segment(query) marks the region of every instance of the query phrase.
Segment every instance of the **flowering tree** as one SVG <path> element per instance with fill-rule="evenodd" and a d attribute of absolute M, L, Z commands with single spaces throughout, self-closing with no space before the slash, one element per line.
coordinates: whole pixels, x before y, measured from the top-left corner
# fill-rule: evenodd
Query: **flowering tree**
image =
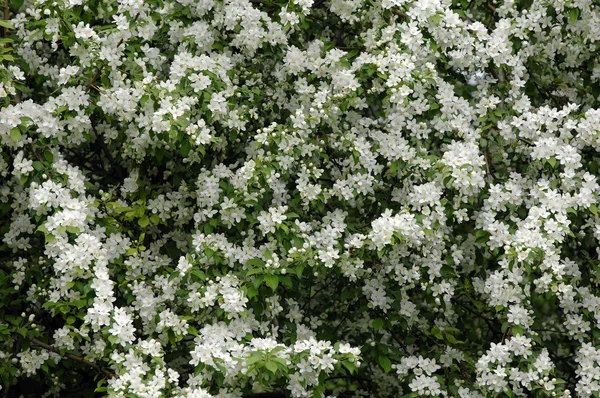
<path fill-rule="evenodd" d="M 94 391 L 113 397 L 245 397 L 264 391 L 288 397 L 541 397 L 600 396 L 600 217 L 598 213 L 600 144 L 600 6 L 593 0 L 118 0 L 6 0 L 0 48 L 0 384 L 3 396 L 93 396 Z"/>

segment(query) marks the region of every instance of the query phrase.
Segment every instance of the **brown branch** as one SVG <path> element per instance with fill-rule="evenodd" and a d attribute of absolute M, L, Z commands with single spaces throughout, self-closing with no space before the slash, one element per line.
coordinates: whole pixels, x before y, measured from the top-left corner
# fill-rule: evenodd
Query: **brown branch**
<path fill-rule="evenodd" d="M 95 363 L 89 361 L 81 357 L 71 354 L 67 353 L 62 355 L 59 350 L 47 344 L 42 342 L 35 338 L 32 338 L 30 342 L 44 349 L 55 353 L 68 358 L 82 363 L 92 367 L 96 369 L 101 373 L 107 377 L 111 378 L 115 378 L 116 374 L 110 371 Z"/>
<path fill-rule="evenodd" d="M 493 176 L 491 172 L 490 164 L 489 153 L 486 147 L 486 149 L 484 152 L 484 157 L 486 168 L 486 174 L 489 180 L 491 181 L 493 178 Z"/>
<path fill-rule="evenodd" d="M 504 333 L 502 337 L 501 344 L 503 344 L 506 338 L 512 330 L 512 326 L 510 326 Z"/>
<path fill-rule="evenodd" d="M 399 16 L 403 18 L 405 18 L 408 16 L 405 13 L 397 10 L 391 10 L 392 13 Z"/>
<path fill-rule="evenodd" d="M 98 78 L 105 64 L 102 64 L 97 70 L 95 74 L 88 85 L 88 90 L 93 87 L 95 82 Z"/>
<path fill-rule="evenodd" d="M 533 143 L 530 141 L 524 138 L 520 137 L 518 137 L 518 140 L 521 141 L 526 144 L 530 146 L 533 146 Z"/>

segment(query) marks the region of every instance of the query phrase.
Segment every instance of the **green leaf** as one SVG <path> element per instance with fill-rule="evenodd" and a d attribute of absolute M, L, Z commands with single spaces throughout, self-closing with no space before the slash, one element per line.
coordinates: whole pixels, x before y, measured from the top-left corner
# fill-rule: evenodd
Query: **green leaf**
<path fill-rule="evenodd" d="M 379 318 L 377 318 L 373 320 L 372 324 L 373 328 L 375 331 L 379 330 L 383 328 L 385 323 L 383 319 Z"/>
<path fill-rule="evenodd" d="M 252 268 L 254 269 L 251 269 L 246 272 L 246 276 L 257 275 L 255 274 L 260 274 L 264 273 L 264 269 L 256 268 Z"/>
<path fill-rule="evenodd" d="M 457 344 L 460 342 L 450 333 L 445 333 L 446 340 L 451 344 Z"/>
<path fill-rule="evenodd" d="M 273 275 L 267 274 L 268 275 L 264 275 L 264 279 L 267 285 L 274 291 L 277 289 L 279 282 L 279 278 L 277 275 Z"/>
<path fill-rule="evenodd" d="M 254 297 L 258 294 L 258 290 L 256 288 L 253 284 L 249 284 L 245 286 L 245 290 L 246 296 L 248 299 L 252 299 Z"/>
<path fill-rule="evenodd" d="M 521 326 L 517 325 L 513 325 L 512 329 L 512 333 L 515 335 L 523 335 L 523 330 Z"/>
<path fill-rule="evenodd" d="M 206 276 L 204 272 L 200 270 L 193 270 L 192 273 L 192 275 L 196 276 L 199 280 L 205 280 L 206 278 Z"/>
<path fill-rule="evenodd" d="M 264 268 L 265 264 L 265 263 L 262 259 L 256 258 L 252 258 L 245 263 L 248 265 L 250 265 L 259 268 Z"/>
<path fill-rule="evenodd" d="M 177 342 L 176 336 L 172 330 L 169 330 L 167 334 L 168 336 L 169 342 L 170 340 L 171 345 L 175 346 Z"/>
<path fill-rule="evenodd" d="M 345 361 L 342 361 L 342 365 L 352 374 L 356 371 L 357 368 L 356 367 L 353 363 L 347 360 L 343 360 Z"/>
<path fill-rule="evenodd" d="M 71 226 L 67 226 L 66 228 L 67 232 L 72 233 L 77 235 L 81 233 L 80 229 L 77 227 Z"/>
<path fill-rule="evenodd" d="M 285 350 L 285 347 L 282 346 L 278 346 L 276 347 L 271 350 L 270 351 L 271 354 L 274 354 L 283 350 Z"/>
<path fill-rule="evenodd" d="M 23 5 L 24 4 L 24 0 L 11 0 L 10 7 L 16 10 L 20 9 Z"/>
<path fill-rule="evenodd" d="M 189 140 L 185 139 L 182 144 L 181 149 L 181 153 L 184 158 L 187 157 L 191 150 L 192 146 Z"/>
<path fill-rule="evenodd" d="M 304 267 L 300 265 L 296 267 L 292 270 L 295 273 L 298 278 L 302 278 Z"/>
<path fill-rule="evenodd" d="M 251 365 L 263 360 L 263 355 L 259 352 L 253 352 L 250 357 L 246 360 L 246 364 L 249 365 Z"/>
<path fill-rule="evenodd" d="M 390 359 L 386 356 L 380 355 L 378 358 L 378 362 L 380 366 L 381 366 L 385 373 L 389 373 L 391 371 L 392 367 L 392 363 Z"/>
<path fill-rule="evenodd" d="M 486 243 L 488 240 L 490 235 L 487 231 L 479 230 L 475 232 L 476 242 L 477 243 Z"/>
<path fill-rule="evenodd" d="M 573 8 L 568 11 L 568 15 L 571 22 L 571 23 L 575 23 L 579 18 L 580 14 L 580 9 L 578 8 Z"/>
<path fill-rule="evenodd" d="M 437 13 L 429 18 L 430 22 L 434 25 L 438 25 L 441 21 L 444 14 L 438 13 Z"/>
<path fill-rule="evenodd" d="M 265 367 L 271 372 L 274 374 L 277 372 L 278 368 L 277 364 L 276 363 L 272 361 L 269 361 L 265 363 Z"/>
<path fill-rule="evenodd" d="M 252 281 L 252 283 L 258 290 L 258 287 L 262 284 L 264 280 L 264 276 L 262 275 L 256 275 Z"/>
<path fill-rule="evenodd" d="M 10 130 L 10 137 L 13 141 L 18 142 L 21 137 L 21 132 L 19 128 L 17 127 L 16 127 Z"/>
<path fill-rule="evenodd" d="M 0 27 L 3 27 L 9 29 L 15 29 L 15 28 L 13 24 L 5 20 L 0 20 Z"/>
<path fill-rule="evenodd" d="M 79 309 L 80 309 L 86 306 L 87 300 L 84 299 L 80 299 L 75 301 L 74 300 L 73 305 L 74 305 Z"/>
<path fill-rule="evenodd" d="M 591 212 L 595 215 L 599 214 L 598 213 L 598 209 L 596 205 L 594 204 L 590 205 L 590 208 L 589 208 Z"/>
<path fill-rule="evenodd" d="M 138 224 L 143 228 L 147 227 L 150 222 L 150 220 L 148 216 L 145 215 L 138 219 Z"/>

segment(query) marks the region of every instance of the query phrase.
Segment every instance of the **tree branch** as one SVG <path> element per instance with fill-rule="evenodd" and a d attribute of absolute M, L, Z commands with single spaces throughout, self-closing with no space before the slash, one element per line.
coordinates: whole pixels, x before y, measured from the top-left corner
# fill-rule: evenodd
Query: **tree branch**
<path fill-rule="evenodd" d="M 115 378 L 116 374 L 109 370 L 105 369 L 101 366 L 95 363 L 89 361 L 79 356 L 74 355 L 69 353 L 63 354 L 57 349 L 52 346 L 42 342 L 35 338 L 31 338 L 30 342 L 44 349 L 55 353 L 68 358 L 82 363 L 92 367 L 96 369 L 105 376 L 111 378 Z"/>

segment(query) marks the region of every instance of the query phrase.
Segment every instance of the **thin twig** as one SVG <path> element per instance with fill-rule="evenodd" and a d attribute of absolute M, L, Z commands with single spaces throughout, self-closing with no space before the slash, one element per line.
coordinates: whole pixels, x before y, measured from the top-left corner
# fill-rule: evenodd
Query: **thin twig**
<path fill-rule="evenodd" d="M 46 350 L 56 353 L 60 355 L 79 362 L 83 363 L 96 369 L 101 373 L 107 377 L 111 378 L 115 378 L 116 374 L 110 371 L 95 363 L 89 361 L 81 357 L 71 354 L 67 353 L 62 355 L 59 350 L 47 344 L 42 342 L 35 338 L 32 338 L 30 342 Z"/>
<path fill-rule="evenodd" d="M 463 304 L 459 302 L 456 302 L 457 305 L 462 308 L 474 314 L 479 316 L 480 318 L 484 320 L 492 334 L 493 335 L 495 334 L 496 330 L 495 326 L 493 325 L 491 320 L 483 315 L 483 314 L 476 311 L 466 305 Z"/>
<path fill-rule="evenodd" d="M 486 167 L 486 174 L 489 180 L 491 181 L 493 178 L 492 174 L 491 173 L 490 162 L 489 157 L 489 153 L 486 149 L 484 152 L 484 156 Z"/>
<path fill-rule="evenodd" d="M 510 326 L 504 333 L 502 337 L 501 343 L 503 344 L 505 340 L 505 339 L 507 336 L 512 330 L 512 326 Z"/>
<path fill-rule="evenodd" d="M 519 140 L 526 144 L 530 146 L 533 146 L 533 143 L 530 141 L 524 138 L 520 137 L 518 137 Z"/>
<path fill-rule="evenodd" d="M 325 381 L 331 380 L 342 379 L 347 379 L 361 381 L 371 382 L 373 380 L 365 378 L 352 375 L 341 375 L 339 376 L 334 376 L 326 378 Z"/>
<path fill-rule="evenodd" d="M 556 98 L 545 88 L 543 93 L 542 90 L 535 80 L 532 79 L 532 81 L 535 87 L 539 93 L 543 96 L 544 96 L 544 94 L 555 104 L 557 108 L 561 108 L 561 106 Z"/>

